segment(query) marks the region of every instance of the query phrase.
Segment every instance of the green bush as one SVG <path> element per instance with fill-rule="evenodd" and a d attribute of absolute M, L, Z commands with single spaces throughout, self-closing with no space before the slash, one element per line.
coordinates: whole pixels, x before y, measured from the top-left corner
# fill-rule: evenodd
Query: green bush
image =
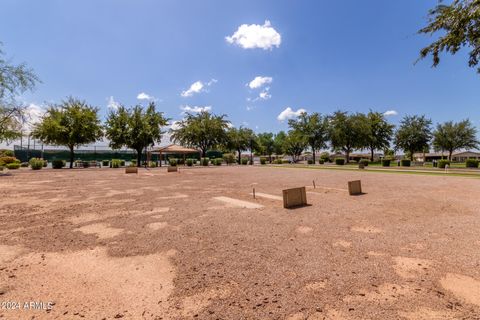
<path fill-rule="evenodd" d="M 331 161 L 330 160 L 330 154 L 327 152 L 322 152 L 320 156 L 320 159 L 324 161 L 324 163 L 327 162 Z"/>
<path fill-rule="evenodd" d="M 368 159 L 361 159 L 359 162 L 359 164 L 363 164 L 364 166 L 368 166 L 370 162 Z"/>
<path fill-rule="evenodd" d="M 27 162 L 22 162 L 20 165 L 20 167 L 28 167 L 29 165 L 29 163 Z"/>
<path fill-rule="evenodd" d="M 345 159 L 343 158 L 336 158 L 335 160 L 335 164 L 338 165 L 344 165 L 345 163 Z"/>
<path fill-rule="evenodd" d="M 14 157 L 12 156 L 5 156 L 0 158 L 0 165 L 4 165 L 6 164 L 18 162 L 19 163 L 20 161 Z"/>
<path fill-rule="evenodd" d="M 200 161 L 201 161 L 201 165 L 204 166 L 208 166 L 209 164 L 209 160 L 211 160 L 207 157 L 202 158 L 204 157 L 202 157 Z"/>
<path fill-rule="evenodd" d="M 228 164 L 236 163 L 235 162 L 235 155 L 232 153 L 227 153 L 223 154 L 223 160 Z"/>
<path fill-rule="evenodd" d="M 5 165 L 6 167 L 7 168 L 11 170 L 15 170 L 20 168 L 20 163 L 12 162 L 14 163 L 9 163 Z"/>
<path fill-rule="evenodd" d="M 217 158 L 216 161 L 216 165 L 219 166 L 223 164 L 224 160 L 223 158 Z"/>
<path fill-rule="evenodd" d="M 5 149 L 1 149 L 0 152 L 0 157 L 14 157 L 14 151 L 12 150 Z"/>
<path fill-rule="evenodd" d="M 315 164 L 314 163 L 313 159 L 309 159 L 308 158 L 307 163 L 311 165 L 311 164 Z"/>
<path fill-rule="evenodd" d="M 261 165 L 265 165 L 267 161 L 266 157 L 260 157 L 260 161 Z"/>
<path fill-rule="evenodd" d="M 177 166 L 177 159 L 171 158 L 169 160 L 169 165 L 172 166 Z"/>
<path fill-rule="evenodd" d="M 102 166 L 107 167 L 109 166 L 109 162 L 111 161 L 108 160 L 102 160 Z"/>
<path fill-rule="evenodd" d="M 479 161 L 475 159 L 467 159 L 466 162 L 466 167 L 469 168 L 478 168 L 479 166 Z"/>
<path fill-rule="evenodd" d="M 125 160 L 120 160 L 120 166 L 123 167 L 125 166 Z"/>
<path fill-rule="evenodd" d="M 48 165 L 48 161 L 47 160 L 43 160 L 43 167 L 47 167 Z"/>
<path fill-rule="evenodd" d="M 389 167 L 390 165 L 391 160 L 389 159 L 382 159 L 381 163 L 382 167 Z"/>
<path fill-rule="evenodd" d="M 319 164 L 324 164 L 325 162 L 325 160 L 321 158 L 320 160 L 319 158 Z"/>
<path fill-rule="evenodd" d="M 32 169 L 33 170 L 39 170 L 43 168 L 44 166 L 44 160 L 39 158 L 31 158 L 29 161 L 30 166 Z"/>
<path fill-rule="evenodd" d="M 55 169 L 60 169 L 64 167 L 66 163 L 64 162 L 66 161 L 60 160 L 52 160 L 52 168 Z"/>
<path fill-rule="evenodd" d="M 283 164 L 290 164 L 291 162 L 291 161 L 286 159 L 282 159 L 281 162 Z"/>
<path fill-rule="evenodd" d="M 110 162 L 110 167 L 113 168 L 120 168 L 121 164 L 121 160 L 119 159 L 112 159 Z"/>
<path fill-rule="evenodd" d="M 247 165 L 248 163 L 248 158 L 241 158 L 241 164 L 243 165 Z"/>
<path fill-rule="evenodd" d="M 401 166 L 408 167 L 412 166 L 411 165 L 411 161 L 407 159 L 402 159 L 400 162 Z"/>
<path fill-rule="evenodd" d="M 191 167 L 192 165 L 193 167 L 193 159 L 187 159 L 186 161 L 186 165 Z"/>
<path fill-rule="evenodd" d="M 148 167 L 153 168 L 157 167 L 158 165 L 156 161 L 149 161 L 148 166 Z"/>
<path fill-rule="evenodd" d="M 3 171 L 4 170 L 4 166 L 0 166 L 0 171 Z"/>
<path fill-rule="evenodd" d="M 177 164 L 180 165 L 184 165 L 185 163 L 183 158 L 179 158 L 179 160 L 177 157 Z"/>
<path fill-rule="evenodd" d="M 446 165 L 449 165 L 449 167 L 451 163 L 450 161 L 445 159 L 442 159 L 438 161 L 438 168 L 443 168 L 441 169 L 445 168 Z"/>

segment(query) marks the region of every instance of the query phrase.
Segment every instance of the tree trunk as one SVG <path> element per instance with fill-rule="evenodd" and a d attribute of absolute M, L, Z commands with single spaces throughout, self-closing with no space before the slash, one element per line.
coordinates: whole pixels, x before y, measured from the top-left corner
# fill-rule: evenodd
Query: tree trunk
<path fill-rule="evenodd" d="M 313 163 L 314 165 L 316 162 L 315 153 L 315 149 L 312 145 L 311 149 L 312 148 Z"/>
<path fill-rule="evenodd" d="M 237 150 L 238 154 L 238 164 L 241 164 L 241 150 L 239 149 Z"/>
<path fill-rule="evenodd" d="M 414 151 L 410 151 L 410 159 L 412 163 L 414 160 Z"/>
<path fill-rule="evenodd" d="M 349 163 L 350 151 L 351 150 L 346 150 L 346 163 L 348 164 Z"/>
<path fill-rule="evenodd" d="M 204 148 L 200 149 L 202 150 L 202 157 L 205 158 L 206 156 L 206 149 L 202 149 Z"/>
<path fill-rule="evenodd" d="M 371 148 L 371 157 L 370 161 L 373 162 L 374 160 L 374 148 Z"/>
<path fill-rule="evenodd" d="M 135 150 L 137 151 L 137 167 L 141 167 L 141 153 L 143 148 L 139 150 Z"/>
<path fill-rule="evenodd" d="M 448 160 L 451 161 L 452 161 L 453 150 L 449 150 L 449 156 Z"/>
<path fill-rule="evenodd" d="M 69 146 L 70 152 L 70 169 L 73 168 L 74 156 L 74 146 Z"/>

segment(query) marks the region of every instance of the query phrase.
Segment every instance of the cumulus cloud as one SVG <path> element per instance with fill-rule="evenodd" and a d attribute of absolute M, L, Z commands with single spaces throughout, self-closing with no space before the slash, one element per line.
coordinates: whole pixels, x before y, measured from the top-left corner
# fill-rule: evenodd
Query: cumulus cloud
<path fill-rule="evenodd" d="M 264 91 L 260 92 L 258 99 L 265 100 L 267 100 L 271 98 L 271 94 L 269 92 L 269 87 L 266 87 Z"/>
<path fill-rule="evenodd" d="M 108 102 L 107 105 L 108 109 L 113 110 L 118 110 L 119 106 L 120 108 L 120 103 L 116 101 L 115 100 L 113 96 L 111 96 L 108 98 Z"/>
<path fill-rule="evenodd" d="M 251 88 L 249 89 L 257 89 L 267 84 L 271 84 L 274 78 L 270 77 L 257 76 L 251 81 L 246 85 L 249 87 Z"/>
<path fill-rule="evenodd" d="M 383 113 L 385 114 L 383 115 L 388 116 L 394 116 L 398 115 L 398 112 L 394 110 L 389 110 Z"/>
<path fill-rule="evenodd" d="M 281 36 L 271 25 L 270 21 L 266 20 L 263 25 L 251 24 L 252 25 L 243 24 L 239 26 L 237 30 L 233 35 L 225 37 L 225 38 L 228 43 L 237 45 L 245 49 L 251 49 L 260 48 L 266 50 L 270 49 L 270 50 L 274 47 L 279 47 L 281 43 Z"/>
<path fill-rule="evenodd" d="M 210 106 L 192 106 L 184 105 L 186 106 L 181 106 L 180 108 L 182 111 L 182 113 L 199 113 L 205 111 L 211 111 L 212 107 Z"/>
<path fill-rule="evenodd" d="M 306 112 L 306 110 L 301 108 L 296 111 L 289 107 L 288 107 L 282 111 L 278 116 L 277 118 L 279 121 L 283 121 L 297 117 L 302 113 Z"/>
<path fill-rule="evenodd" d="M 206 83 L 204 83 L 201 81 L 197 81 L 192 84 L 191 85 L 188 90 L 182 91 L 181 96 L 184 97 L 189 97 L 193 96 L 193 95 L 207 90 L 205 89 L 208 87 L 219 81 L 215 79 L 212 79 Z"/>
<path fill-rule="evenodd" d="M 142 92 L 138 94 L 137 97 L 138 100 L 151 100 L 149 101 L 155 100 L 155 97 L 152 96 L 144 92 Z"/>
<path fill-rule="evenodd" d="M 26 109 L 25 110 L 25 119 L 26 121 L 23 126 L 23 128 L 28 134 L 32 130 L 34 125 L 40 122 L 42 117 L 45 113 L 46 111 L 43 106 L 35 104 L 36 103 L 30 103 Z"/>
<path fill-rule="evenodd" d="M 179 129 L 179 125 L 180 121 L 177 121 L 175 120 L 171 122 L 169 126 L 169 129 L 175 130 Z"/>

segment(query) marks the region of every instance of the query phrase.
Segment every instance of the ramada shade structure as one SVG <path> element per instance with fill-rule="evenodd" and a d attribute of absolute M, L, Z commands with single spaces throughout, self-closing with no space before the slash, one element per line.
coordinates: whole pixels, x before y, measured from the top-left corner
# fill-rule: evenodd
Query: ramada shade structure
<path fill-rule="evenodd" d="M 196 149 L 191 148 L 187 148 L 179 145 L 173 144 L 171 144 L 166 146 L 154 148 L 149 152 L 152 154 L 159 154 L 160 164 L 161 167 L 162 158 L 162 154 L 182 154 L 184 159 L 184 164 L 185 162 L 186 153 L 187 154 L 200 153 L 200 151 Z"/>

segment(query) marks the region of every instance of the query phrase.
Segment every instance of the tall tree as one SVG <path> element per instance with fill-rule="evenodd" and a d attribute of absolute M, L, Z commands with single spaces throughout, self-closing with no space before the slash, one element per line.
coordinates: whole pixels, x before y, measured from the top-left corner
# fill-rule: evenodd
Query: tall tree
<path fill-rule="evenodd" d="M 89 105 L 84 101 L 71 97 L 59 104 L 50 106 L 40 122 L 34 125 L 32 133 L 33 137 L 38 139 L 47 144 L 50 144 L 69 147 L 70 153 L 70 168 L 72 168 L 74 159 L 74 148 L 86 144 L 93 143 L 102 138 L 103 134 L 101 123 L 98 116 L 98 108 Z"/>
<path fill-rule="evenodd" d="M 392 140 L 394 125 L 388 123 L 385 118 L 383 114 L 378 112 L 370 111 L 367 115 L 368 134 L 367 137 L 367 145 L 370 150 L 371 154 L 371 161 L 374 161 L 374 154 L 375 150 L 385 150 L 389 148 L 391 139 Z"/>
<path fill-rule="evenodd" d="M 116 110 L 111 110 L 106 121 L 106 136 L 110 141 L 110 147 L 117 149 L 124 147 L 130 148 L 136 151 L 137 155 L 137 166 L 141 166 L 141 155 L 143 150 L 160 142 L 163 134 L 162 127 L 166 126 L 169 119 L 165 118 L 162 112 L 157 112 L 156 107 L 154 102 L 150 102 L 146 109 L 139 105 L 129 109 L 121 106 Z"/>
<path fill-rule="evenodd" d="M 307 142 L 310 147 L 312 151 L 313 157 L 313 162 L 316 163 L 315 156 L 316 151 L 327 147 L 327 143 L 329 136 L 329 123 L 327 117 L 323 117 L 318 113 L 313 113 L 309 116 L 306 112 L 302 112 L 296 119 L 291 119 L 287 122 L 292 129 L 297 131 L 306 138 Z"/>
<path fill-rule="evenodd" d="M 397 149 L 401 149 L 409 153 L 410 160 L 413 161 L 414 153 L 417 152 L 422 152 L 423 148 L 428 148 L 431 137 L 431 129 L 432 121 L 424 116 L 416 116 L 418 115 L 411 116 L 407 115 L 401 120 L 400 125 L 396 132 L 394 143 Z"/>
<path fill-rule="evenodd" d="M 348 114 L 347 112 L 337 111 L 330 117 L 330 137 L 332 146 L 335 151 L 341 151 L 345 152 L 347 164 L 349 162 L 350 154 L 353 150 L 367 147 L 367 141 L 369 130 L 367 120 L 365 115 L 360 113 L 352 114 Z"/>
<path fill-rule="evenodd" d="M 290 130 L 284 141 L 284 149 L 286 153 L 292 157 L 293 162 L 297 162 L 299 157 L 305 149 L 308 144 L 307 136 L 306 138 L 302 133 L 297 130 Z"/>
<path fill-rule="evenodd" d="M 227 115 L 215 115 L 207 111 L 203 111 L 195 115 L 187 113 L 185 118 L 182 121 L 178 122 L 178 128 L 174 129 L 171 129 L 172 136 L 171 137 L 172 140 L 186 146 L 199 148 L 202 152 L 202 156 L 205 157 L 208 150 L 218 145 L 225 144 L 227 140 L 227 136 L 226 131 L 230 123 L 225 119 Z"/>
<path fill-rule="evenodd" d="M 457 53 L 462 48 L 467 46 L 470 50 L 468 63 L 470 67 L 477 67 L 480 57 L 480 1 L 476 0 L 454 0 L 448 5 L 440 3 L 434 8 L 429 11 L 428 20 L 428 25 L 420 30 L 419 33 L 432 35 L 438 33 L 441 35 L 436 41 L 421 50 L 420 55 L 421 60 L 430 54 L 433 58 L 433 66 L 437 66 L 440 61 L 440 53 L 444 51 L 453 55 Z M 480 67 L 476 69 L 480 73 Z"/>
<path fill-rule="evenodd" d="M 16 65 L 12 64 L 4 58 L 4 54 L 0 47 L 0 142 L 9 142 L 21 136 L 21 130 L 24 122 L 29 120 L 26 111 L 26 107 L 19 103 L 16 98 L 27 91 L 32 90 L 39 81 L 33 70 L 24 63 Z"/>
<path fill-rule="evenodd" d="M 451 160 L 453 152 L 460 149 L 474 148 L 478 148 L 479 142 L 476 137 L 477 131 L 468 119 L 456 123 L 449 121 L 442 124 L 438 124 L 435 131 L 433 133 L 433 146 L 436 151 L 448 151 L 449 155 L 447 159 Z"/>
<path fill-rule="evenodd" d="M 280 131 L 275 135 L 274 140 L 274 152 L 277 156 L 282 155 L 285 153 L 285 148 L 284 148 L 286 137 L 287 139 L 287 135 L 284 131 Z"/>
<path fill-rule="evenodd" d="M 258 134 L 258 139 L 257 139 L 261 153 L 269 156 L 269 161 L 271 164 L 272 160 L 272 155 L 275 151 L 275 144 L 274 137 L 273 133 L 267 132 Z"/>
<path fill-rule="evenodd" d="M 248 150 L 252 147 L 256 147 L 251 145 L 253 140 L 255 142 L 255 134 L 251 129 L 247 128 L 241 127 L 237 129 L 233 127 L 228 129 L 227 134 L 227 141 L 226 145 L 229 150 L 233 150 L 237 152 L 238 156 L 238 163 L 241 164 L 241 152 Z"/>

